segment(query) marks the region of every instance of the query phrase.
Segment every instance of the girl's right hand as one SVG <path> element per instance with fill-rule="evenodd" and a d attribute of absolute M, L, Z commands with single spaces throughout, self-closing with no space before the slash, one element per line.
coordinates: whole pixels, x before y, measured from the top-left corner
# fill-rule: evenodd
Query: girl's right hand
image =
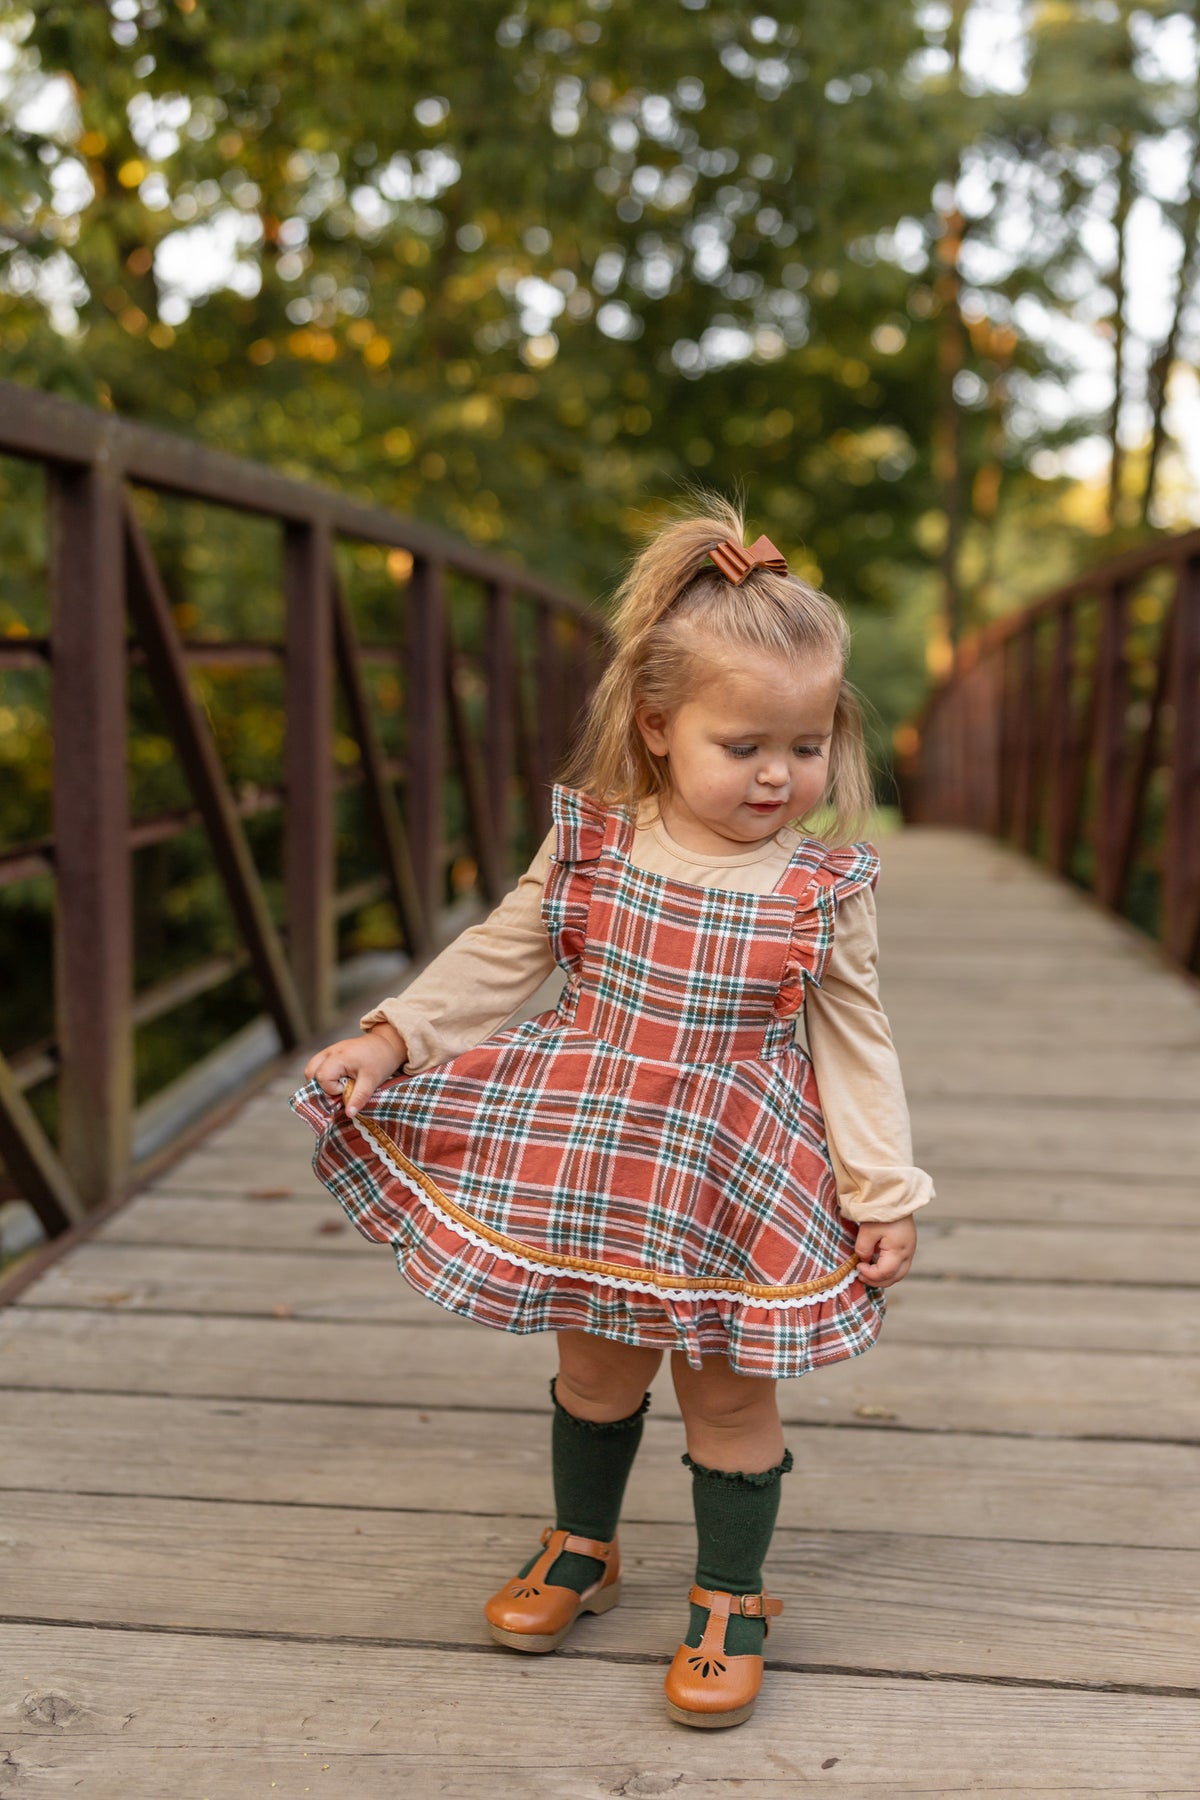
<path fill-rule="evenodd" d="M 407 1059 L 408 1049 L 404 1039 L 390 1024 L 379 1023 L 369 1033 L 339 1041 L 315 1053 L 304 1067 L 305 1078 L 316 1080 L 328 1096 L 343 1099 L 346 1114 L 352 1117 L 360 1107 L 368 1101 L 375 1089 Z M 343 1084 L 347 1077 L 351 1078 L 348 1086 Z"/>

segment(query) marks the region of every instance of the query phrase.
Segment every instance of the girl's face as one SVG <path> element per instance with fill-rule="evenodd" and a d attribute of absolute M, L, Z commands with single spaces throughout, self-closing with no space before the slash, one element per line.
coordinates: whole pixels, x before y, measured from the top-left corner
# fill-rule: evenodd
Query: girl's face
<path fill-rule="evenodd" d="M 829 665 L 795 668 L 763 653 L 722 646 L 709 678 L 697 692 L 669 715 L 639 707 L 634 715 L 648 749 L 667 761 L 673 790 L 662 801 L 662 817 L 667 829 L 685 848 L 720 853 L 767 840 L 791 819 L 805 814 L 820 802 L 826 787 L 835 708 L 841 684 L 840 670 Z"/>

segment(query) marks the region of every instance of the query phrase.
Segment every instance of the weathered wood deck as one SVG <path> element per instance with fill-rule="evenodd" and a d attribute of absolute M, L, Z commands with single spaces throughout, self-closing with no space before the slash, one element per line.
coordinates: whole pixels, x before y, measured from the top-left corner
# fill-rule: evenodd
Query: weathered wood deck
<path fill-rule="evenodd" d="M 765 1694 L 752 1723 L 728 1734 L 687 1733 L 664 1716 L 660 1681 L 682 1623 L 693 1548 L 682 1434 L 667 1376 L 660 1377 L 621 1532 L 630 1569 L 625 1603 L 543 1660 L 492 1647 L 481 1630 L 480 1601 L 527 1553 L 547 1514 L 549 1340 L 491 1335 L 452 1320 L 408 1291 L 386 1252 L 360 1241 L 310 1174 L 311 1134 L 283 1105 L 292 1072 L 0 1313 L 0 1796 L 360 1796 L 567 1797 L 758 1794 L 1195 1795 L 1200 1789 L 1200 1002 L 1132 932 L 1009 851 L 959 833 L 914 829 L 884 841 L 882 986 L 903 1058 L 919 1156 L 938 1182 L 911 1277 L 891 1291 L 884 1333 L 872 1352 L 781 1389 L 795 1460 L 767 1573 L 788 1607 L 772 1636 Z"/>

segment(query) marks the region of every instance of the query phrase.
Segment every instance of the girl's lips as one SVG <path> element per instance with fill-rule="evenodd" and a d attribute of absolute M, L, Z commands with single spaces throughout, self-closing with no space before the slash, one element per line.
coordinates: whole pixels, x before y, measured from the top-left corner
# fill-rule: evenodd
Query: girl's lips
<path fill-rule="evenodd" d="M 761 811 L 772 811 L 777 810 L 782 806 L 783 802 L 762 803 L 746 803 L 752 810 Z"/>

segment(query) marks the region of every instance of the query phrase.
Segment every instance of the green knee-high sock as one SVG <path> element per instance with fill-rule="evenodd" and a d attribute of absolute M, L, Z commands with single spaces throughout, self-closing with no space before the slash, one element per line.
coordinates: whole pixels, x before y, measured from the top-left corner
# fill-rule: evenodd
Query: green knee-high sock
<path fill-rule="evenodd" d="M 686 1455 L 681 1459 L 693 1473 L 693 1499 L 698 1547 L 695 1581 L 700 1587 L 737 1594 L 757 1593 L 762 1590 L 764 1561 L 773 1534 L 779 1506 L 781 1477 L 794 1466 L 791 1451 L 785 1451 L 782 1463 L 763 1473 L 732 1473 L 704 1468 Z M 765 1631 L 765 1621 L 731 1614 L 727 1624 L 726 1648 L 730 1655 L 761 1654 Z M 698 1648 L 708 1617 L 708 1609 L 692 1602 L 686 1645 Z"/>
<path fill-rule="evenodd" d="M 644 1415 L 651 1400 L 647 1391 L 639 1408 L 627 1418 L 606 1424 L 582 1420 L 567 1411 L 556 1398 L 556 1381 L 551 1379 L 550 1390 L 554 1405 L 552 1432 L 552 1469 L 556 1511 L 556 1528 L 607 1543 L 615 1536 L 627 1480 L 642 1436 Z M 598 1559 L 565 1552 L 557 1558 L 547 1574 L 550 1583 L 582 1591 L 601 1576 L 604 1566 Z M 525 1576 L 538 1558 L 534 1556 L 519 1573 Z"/>

